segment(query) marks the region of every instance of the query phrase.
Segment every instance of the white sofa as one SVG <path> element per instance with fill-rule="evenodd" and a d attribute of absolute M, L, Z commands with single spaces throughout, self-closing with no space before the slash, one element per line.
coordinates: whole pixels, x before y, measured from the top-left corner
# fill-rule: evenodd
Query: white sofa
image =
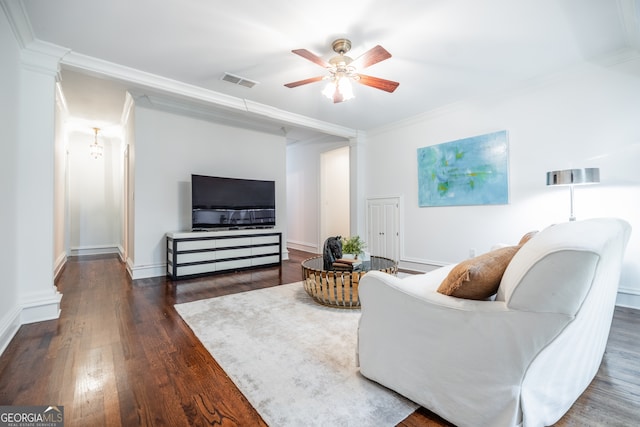
<path fill-rule="evenodd" d="M 494 300 L 468 300 L 441 294 L 435 291 L 454 266 L 443 267 L 430 272 L 401 279 L 381 272 L 369 272 L 361 279 L 359 287 L 362 310 L 358 333 L 358 357 L 361 374 L 393 390 L 459 426 L 549 426 L 561 418 L 594 378 L 603 356 L 611 324 L 625 248 L 631 231 L 629 224 L 620 219 L 593 219 L 553 225 L 541 231 L 519 249 L 506 268 Z"/>

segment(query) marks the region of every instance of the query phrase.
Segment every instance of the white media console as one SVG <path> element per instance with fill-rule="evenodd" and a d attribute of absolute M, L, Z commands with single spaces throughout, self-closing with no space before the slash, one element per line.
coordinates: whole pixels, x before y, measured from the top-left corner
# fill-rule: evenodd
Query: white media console
<path fill-rule="evenodd" d="M 166 234 L 167 254 L 167 273 L 173 280 L 212 274 L 219 272 L 280 265 L 282 260 L 282 234 L 271 229 L 241 229 L 235 230 L 192 232 L 175 232 Z"/>

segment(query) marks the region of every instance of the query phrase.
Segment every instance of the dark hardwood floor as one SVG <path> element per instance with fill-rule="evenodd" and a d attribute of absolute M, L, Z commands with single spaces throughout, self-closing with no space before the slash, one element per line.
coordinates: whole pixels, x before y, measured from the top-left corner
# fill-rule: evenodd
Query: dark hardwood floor
<path fill-rule="evenodd" d="M 290 250 L 290 259 L 280 267 L 219 275 L 202 279 L 173 282 L 165 278 L 130 281 L 123 265 L 115 256 L 70 258 L 56 285 L 63 294 L 60 319 L 22 326 L 0 359 L 0 405 L 64 405 L 66 426 L 133 426 L 137 425 L 178 426 L 262 426 L 264 422 L 174 310 L 173 304 L 289 283 L 301 280 L 300 262 L 311 254 Z M 597 377 L 557 426 L 637 426 L 640 415 L 640 311 L 617 307 L 605 357 Z M 404 427 L 447 426 L 451 425 L 425 409 L 420 409 L 399 424 Z"/>

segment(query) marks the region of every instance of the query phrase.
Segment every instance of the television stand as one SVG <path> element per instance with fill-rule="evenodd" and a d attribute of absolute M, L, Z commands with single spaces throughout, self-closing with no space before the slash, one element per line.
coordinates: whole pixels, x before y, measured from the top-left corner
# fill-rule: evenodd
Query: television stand
<path fill-rule="evenodd" d="M 167 274 L 173 280 L 202 276 L 225 272 L 282 265 L 282 234 L 273 230 L 257 229 L 239 229 L 235 230 L 215 230 L 166 233 L 167 255 Z"/>

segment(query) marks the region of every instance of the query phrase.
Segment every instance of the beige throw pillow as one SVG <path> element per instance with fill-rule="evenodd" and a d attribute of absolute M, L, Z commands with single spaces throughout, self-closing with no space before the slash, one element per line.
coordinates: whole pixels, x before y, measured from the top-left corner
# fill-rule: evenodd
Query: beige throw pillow
<path fill-rule="evenodd" d="M 507 266 L 521 246 L 509 246 L 503 248 L 497 249 L 464 261 L 455 266 L 438 288 L 437 292 L 447 295 L 463 298 L 479 300 L 486 299 L 493 295 L 497 292 L 502 277 Z"/>

